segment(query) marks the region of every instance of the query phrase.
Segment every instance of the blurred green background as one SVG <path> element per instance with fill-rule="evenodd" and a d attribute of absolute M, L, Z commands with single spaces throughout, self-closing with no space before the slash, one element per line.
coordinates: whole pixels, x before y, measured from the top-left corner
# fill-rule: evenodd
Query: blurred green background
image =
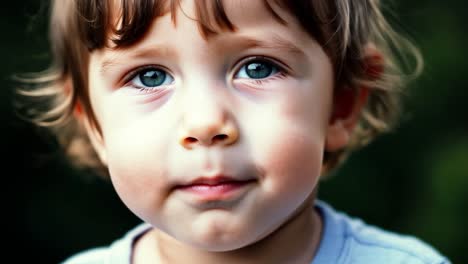
<path fill-rule="evenodd" d="M 419 0 L 407 1 L 391 1 L 391 6 L 399 20 L 396 24 L 410 35 L 422 50 L 426 65 L 424 74 L 407 89 L 405 103 L 406 112 L 398 129 L 394 132 L 381 137 L 372 144 L 356 153 L 336 175 L 321 185 L 319 196 L 346 213 L 363 218 L 367 222 L 393 231 L 415 235 L 435 246 L 455 263 L 468 263 L 466 240 L 468 219 L 468 82 L 468 59 L 466 25 L 467 2 L 460 0 Z M 40 71 L 48 65 L 47 28 L 47 4 L 43 1 L 29 0 L 25 1 L 9 1 L 2 4 L 0 22 L 2 33 L 0 51 L 4 62 L 0 64 L 1 79 L 4 84 L 1 90 L 2 148 L 5 154 L 5 168 L 1 174 L 4 182 L 3 215 L 8 245 L 24 253 L 12 255 L 18 260 L 33 260 L 38 263 L 56 263 L 79 250 L 108 244 L 140 221 L 122 205 L 109 183 L 99 179 L 90 172 L 73 169 L 65 159 L 52 138 L 46 133 L 15 117 L 12 104 L 14 85 L 10 78 L 13 73 Z"/>

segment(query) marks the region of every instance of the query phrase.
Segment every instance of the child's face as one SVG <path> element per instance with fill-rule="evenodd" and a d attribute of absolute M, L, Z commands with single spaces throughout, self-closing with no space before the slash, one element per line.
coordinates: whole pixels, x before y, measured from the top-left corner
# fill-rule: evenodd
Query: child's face
<path fill-rule="evenodd" d="M 196 23 L 178 10 L 176 27 L 172 22 L 169 14 L 157 19 L 143 41 L 123 50 L 105 49 L 91 53 L 89 72 L 90 95 L 92 106 L 102 130 L 103 141 L 92 135 L 98 151 L 109 168 L 113 184 L 124 203 L 138 216 L 180 241 L 209 250 L 230 250 L 248 245 L 266 236 L 287 220 L 311 195 L 318 182 L 328 129 L 328 122 L 332 104 L 333 77 L 331 62 L 320 46 L 300 28 L 292 17 L 280 10 L 277 11 L 288 24 L 282 26 L 265 8 L 261 1 L 243 1 L 226 4 L 227 15 L 238 29 L 236 32 L 223 32 L 206 40 L 200 35 Z M 181 8 L 189 16 L 194 17 L 192 1 L 184 1 Z"/>

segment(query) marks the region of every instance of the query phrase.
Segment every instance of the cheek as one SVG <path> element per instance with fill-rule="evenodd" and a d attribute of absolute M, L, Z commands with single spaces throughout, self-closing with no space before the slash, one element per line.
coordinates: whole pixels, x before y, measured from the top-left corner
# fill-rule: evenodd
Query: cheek
<path fill-rule="evenodd" d="M 265 172 L 265 187 L 268 193 L 293 199 L 302 199 L 309 195 L 316 186 L 321 170 L 323 156 L 328 106 L 326 98 L 321 94 L 307 94 L 305 95 L 293 95 L 278 103 L 268 111 L 257 116 L 259 120 L 253 120 L 249 123 L 259 125 L 252 125 L 250 132 L 255 135 L 249 142 L 254 152 L 255 163 Z M 320 98 L 323 100 L 313 100 L 313 98 Z"/>
<path fill-rule="evenodd" d="M 142 219 L 150 220 L 162 206 L 166 194 L 167 196 L 167 174 L 164 165 L 167 162 L 161 152 L 165 150 L 164 146 L 158 146 L 159 141 L 155 141 L 154 135 L 145 136 L 145 133 L 139 133 L 138 137 L 132 136 L 134 132 L 122 130 L 118 131 L 114 130 L 111 137 L 106 138 L 106 142 L 108 153 L 108 165 L 111 179 L 116 191 L 121 199 L 128 208 Z"/>
<path fill-rule="evenodd" d="M 291 189 L 307 191 L 309 189 L 313 189 L 319 176 L 321 168 L 323 151 L 323 144 L 321 138 L 312 136 L 313 132 L 303 131 L 295 131 L 291 129 L 284 129 L 284 133 L 280 135 L 280 141 L 272 137 L 268 152 L 267 150 L 263 156 L 264 168 L 272 175 L 271 182 L 271 189 L 283 189 L 287 191 Z"/>
<path fill-rule="evenodd" d="M 289 175 L 293 172 L 299 175 L 307 174 L 314 175 L 320 172 L 326 132 L 329 107 L 327 98 L 322 94 L 310 93 L 290 95 L 286 100 L 281 100 L 267 111 L 263 112 L 253 124 L 258 124 L 251 131 L 255 136 L 251 143 L 259 142 L 257 150 L 257 154 L 262 156 L 264 161 L 268 163 L 267 168 L 274 168 L 283 175 Z M 312 100 L 315 98 L 321 98 L 321 100 Z"/>
<path fill-rule="evenodd" d="M 288 122 L 279 122 L 275 132 L 265 137 L 262 146 L 258 146 L 258 150 L 254 156 L 256 160 L 254 161 L 264 173 L 262 181 L 263 198 L 266 206 L 263 209 L 261 219 L 268 219 L 272 225 L 276 226 L 300 207 L 313 192 L 317 185 L 320 174 L 322 161 L 323 145 L 319 136 L 314 136 L 313 130 L 298 127 L 294 128 L 295 125 Z M 270 207 L 273 203 L 274 207 Z"/>
<path fill-rule="evenodd" d="M 280 193 L 280 195 L 306 195 L 314 189 L 320 174 L 324 147 L 324 136 L 322 122 L 319 120 L 314 120 L 314 116 L 294 116 L 294 118 L 287 115 L 270 116 L 270 120 L 275 120 L 254 129 L 256 132 L 249 143 L 252 147 L 254 163 L 258 165 L 265 174 L 264 182 L 266 190 L 273 195 Z"/>

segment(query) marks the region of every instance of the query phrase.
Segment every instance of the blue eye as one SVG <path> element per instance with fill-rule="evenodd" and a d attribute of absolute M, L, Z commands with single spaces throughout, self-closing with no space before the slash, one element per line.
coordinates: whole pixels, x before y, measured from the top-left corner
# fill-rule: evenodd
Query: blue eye
<path fill-rule="evenodd" d="M 165 85 L 171 84 L 174 80 L 172 76 L 165 71 L 161 69 L 153 68 L 149 68 L 140 71 L 135 75 L 131 81 L 135 86 L 147 88 L 148 87 L 152 88 L 160 86 Z"/>
<path fill-rule="evenodd" d="M 248 62 L 243 65 L 240 69 L 236 75 L 236 77 L 240 78 L 255 79 L 263 79 L 271 76 L 275 74 L 279 71 L 277 67 L 273 64 L 267 61 L 263 60 L 256 59 Z"/>

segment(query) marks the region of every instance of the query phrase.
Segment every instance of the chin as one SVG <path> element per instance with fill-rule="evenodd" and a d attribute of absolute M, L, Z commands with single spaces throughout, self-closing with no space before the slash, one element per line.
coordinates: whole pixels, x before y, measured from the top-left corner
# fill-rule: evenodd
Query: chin
<path fill-rule="evenodd" d="M 233 251 L 246 247 L 251 244 L 252 244 L 252 242 L 246 241 L 236 241 L 238 240 L 233 241 L 212 242 L 204 241 L 196 241 L 190 245 L 198 249 L 210 252 L 226 252 Z"/>
<path fill-rule="evenodd" d="M 252 236 L 253 232 L 249 232 L 245 229 L 234 228 L 230 228 L 225 225 L 208 225 L 202 228 L 194 229 L 191 230 L 197 230 L 191 237 L 187 238 L 186 243 L 192 246 L 202 250 L 213 252 L 224 252 L 236 250 L 247 246 L 255 242 L 255 238 Z"/>

